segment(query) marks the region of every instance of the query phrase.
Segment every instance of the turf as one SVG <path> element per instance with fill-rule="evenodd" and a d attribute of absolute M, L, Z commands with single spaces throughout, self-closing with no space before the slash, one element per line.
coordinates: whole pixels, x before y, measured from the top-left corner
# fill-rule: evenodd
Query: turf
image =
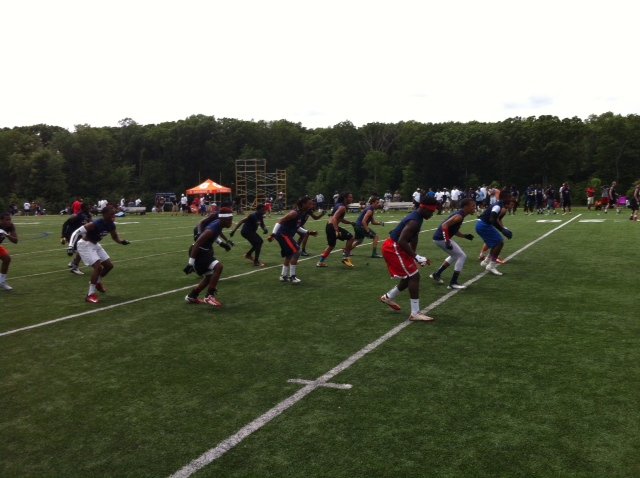
<path fill-rule="evenodd" d="M 125 248 L 106 238 L 104 244 L 116 266 L 105 281 L 108 291 L 97 306 L 84 303 L 88 279 L 68 273 L 65 249 L 56 242 L 63 217 L 15 218 L 21 243 L 7 246 L 13 257 L 9 279 L 15 291 L 0 294 L 0 333 L 67 317 L 64 321 L 0 336 L 0 476 L 169 476 L 301 388 L 287 379 L 314 380 L 407 319 L 408 296 L 398 298 L 404 310 L 397 314 L 376 300 L 393 285 L 382 260 L 369 258 L 370 245 L 356 249 L 353 270 L 345 269 L 334 254 L 327 269 L 315 269 L 315 258 L 300 262 L 298 286 L 279 283 L 279 248 L 266 242 L 262 259 L 268 267 L 256 270 L 242 257 L 248 246 L 238 234 L 233 251 L 218 253 L 225 266 L 219 296 L 225 306 L 221 310 L 185 304 L 183 298 L 196 279 L 182 273 L 196 217 L 147 216 L 124 218 L 117 231 L 133 243 Z M 577 211 L 581 216 L 510 259 L 501 278 L 485 275 L 429 313 L 438 319 L 434 324 L 412 324 L 331 380 L 354 386 L 348 390 L 319 388 L 195 475 L 204 477 L 293 476 L 353 477 L 358 476 L 640 476 L 640 327 L 635 290 L 640 226 L 619 215 Z M 517 216 L 504 219 L 515 234 L 502 255 L 507 256 L 569 220 L 572 216 Z M 438 216 L 424 223 L 419 249 L 435 263 L 422 272 L 421 301 L 423 308 L 448 292 L 427 278 L 445 255 L 431 243 L 429 231 L 444 217 Z M 482 271 L 475 258 L 481 245 L 458 240 L 470 256 L 460 280 L 469 280 Z M 321 237 L 310 239 L 309 250 L 318 254 L 325 243 Z M 384 221 L 400 220 L 402 214 L 386 214 Z M 463 232 L 473 232 L 473 222 L 463 225 Z M 322 232 L 324 221 L 309 223 Z M 583 219 L 605 219 L 600 223 L 579 222 Z"/>

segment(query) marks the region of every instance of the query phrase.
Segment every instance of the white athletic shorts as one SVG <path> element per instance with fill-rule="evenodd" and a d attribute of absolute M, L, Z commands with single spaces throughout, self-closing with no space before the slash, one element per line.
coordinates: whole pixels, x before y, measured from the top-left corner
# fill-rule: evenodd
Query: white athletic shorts
<path fill-rule="evenodd" d="M 104 262 L 110 258 L 100 243 L 95 244 L 89 241 L 85 241 L 84 239 L 80 239 L 77 244 L 77 250 L 83 262 L 87 266 L 91 266 L 97 262 Z"/>

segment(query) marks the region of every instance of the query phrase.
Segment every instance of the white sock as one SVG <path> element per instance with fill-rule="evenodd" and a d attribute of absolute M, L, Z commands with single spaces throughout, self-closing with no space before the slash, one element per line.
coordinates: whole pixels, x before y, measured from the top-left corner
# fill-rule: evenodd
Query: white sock
<path fill-rule="evenodd" d="M 396 287 L 395 287 L 388 292 L 386 294 L 389 299 L 394 299 L 398 296 L 400 292 L 396 285 Z"/>
<path fill-rule="evenodd" d="M 419 299 L 410 299 L 411 308 L 411 312 L 412 314 L 420 312 L 420 310 Z"/>
<path fill-rule="evenodd" d="M 88 295 L 91 295 L 96 293 L 96 286 L 94 284 L 90 283 L 89 291 Z"/>
<path fill-rule="evenodd" d="M 295 276 L 296 275 L 296 271 L 297 265 L 290 265 L 290 274 L 291 276 Z"/>
<path fill-rule="evenodd" d="M 5 282 L 6 278 L 6 274 L 0 273 L 0 282 Z"/>
<path fill-rule="evenodd" d="M 289 266 L 284 266 L 283 264 L 282 269 L 282 276 L 287 277 L 289 276 Z"/>

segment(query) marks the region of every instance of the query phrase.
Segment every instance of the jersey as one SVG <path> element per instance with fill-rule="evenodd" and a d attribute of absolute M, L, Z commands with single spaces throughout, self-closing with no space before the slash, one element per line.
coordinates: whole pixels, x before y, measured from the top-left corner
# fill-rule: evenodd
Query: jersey
<path fill-rule="evenodd" d="M 344 207 L 346 206 L 342 203 L 336 203 L 332 209 L 330 215 L 328 216 L 333 216 L 337 211 L 340 207 Z"/>
<path fill-rule="evenodd" d="M 12 224 L 10 228 L 3 228 L 2 230 L 7 234 L 12 232 L 15 231 L 15 228 Z M 4 241 L 6 237 L 5 234 L 0 234 L 0 245 Z"/>
<path fill-rule="evenodd" d="M 301 218 L 299 210 L 295 209 L 289 213 L 295 212 L 295 215 L 290 219 L 284 222 L 280 223 L 280 228 L 277 235 L 285 235 L 291 237 L 295 235 L 299 226 L 299 222 Z"/>
<path fill-rule="evenodd" d="M 368 211 L 371 211 L 372 213 L 369 219 L 369 221 L 373 220 L 374 206 L 372 205 L 368 205 L 370 206 L 365 207 L 356 220 L 355 226 L 360 227 L 364 227 L 363 222 L 365 216 Z"/>
<path fill-rule="evenodd" d="M 112 222 L 106 222 L 102 217 L 92 223 L 95 227 L 89 231 L 85 235 L 85 240 L 94 243 L 101 242 L 102 238 L 116 230 L 116 225 Z"/>
<path fill-rule="evenodd" d="M 241 233 L 244 234 L 249 234 L 257 231 L 258 227 L 265 228 L 264 221 L 264 214 L 256 211 L 248 216 L 242 226 Z"/>
<path fill-rule="evenodd" d="M 488 224 L 492 224 L 491 217 L 492 213 L 498 217 L 503 206 L 503 201 L 498 200 L 491 208 L 485 209 L 478 219 Z"/>
<path fill-rule="evenodd" d="M 447 221 L 453 217 L 457 215 L 462 216 L 463 220 L 466 215 L 463 210 L 458 210 L 450 215 L 445 221 L 439 225 L 433 236 L 433 240 L 443 241 L 445 238 L 443 228 L 443 224 Z M 462 221 L 460 221 L 448 227 L 449 233 L 449 237 L 453 237 L 459 230 L 462 224 Z"/>
<path fill-rule="evenodd" d="M 83 212 L 79 213 L 70 217 L 63 223 L 62 230 L 62 237 L 69 238 L 75 230 L 84 225 L 91 222 L 91 215 Z"/>
<path fill-rule="evenodd" d="M 216 219 L 207 225 L 202 232 L 203 233 L 208 230 L 214 234 L 210 237 L 207 241 L 200 245 L 200 249 L 205 250 L 212 250 L 213 242 L 219 237 L 222 232 L 223 228 L 220 219 Z"/>
<path fill-rule="evenodd" d="M 398 242 L 402 231 L 407 224 L 412 221 L 418 221 L 418 232 L 422 225 L 424 219 L 419 211 L 413 211 L 404 218 L 400 222 L 390 233 L 390 237 L 394 242 Z"/>

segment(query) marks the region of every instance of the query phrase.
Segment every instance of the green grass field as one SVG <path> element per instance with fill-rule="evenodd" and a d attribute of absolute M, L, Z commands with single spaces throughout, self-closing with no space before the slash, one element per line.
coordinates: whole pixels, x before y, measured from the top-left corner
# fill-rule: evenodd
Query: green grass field
<path fill-rule="evenodd" d="M 58 241 L 62 216 L 15 218 L 20 244 L 5 244 L 13 256 L 8 282 L 16 289 L 0 297 L 0 477 L 165 477 L 173 474 L 305 387 L 289 379 L 315 381 L 402 323 L 408 325 L 329 379 L 330 384 L 351 384 L 349 390 L 313 385 L 311 392 L 279 414 L 195 473 L 196 477 L 418 477 L 503 476 L 640 477 L 640 316 L 637 290 L 640 226 L 621 215 L 576 210 L 572 216 L 507 216 L 504 221 L 514 232 L 514 239 L 507 242 L 503 257 L 516 253 L 502 269 L 502 278 L 483 273 L 476 259 L 481 243 L 458 240 L 469 256 L 460 281 L 475 279 L 468 289 L 444 298 L 448 291 L 428 278 L 445 256 L 431 241 L 431 232 L 445 216 L 425 221 L 418 251 L 435 262 L 422 271 L 421 307 L 443 298 L 429 313 L 438 319 L 433 324 L 405 323 L 409 303 L 406 291 L 398 300 L 404 311 L 394 313 L 377 299 L 394 285 L 382 260 L 369 258 L 369 244 L 354 251 L 355 269 L 346 270 L 334 254 L 327 269 L 316 269 L 314 256 L 299 264 L 300 285 L 281 284 L 279 247 L 265 242 L 262 259 L 269 267 L 256 269 L 242 257 L 249 245 L 237 234 L 232 252 L 217 252 L 225 267 L 219 289 L 222 310 L 185 304 L 184 297 L 197 278 L 182 273 L 197 217 L 131 216 L 121 219 L 119 234 L 133 243 L 125 248 L 106 238 L 103 242 L 116 267 L 105 280 L 108 291 L 96 306 L 84 302 L 89 279 L 68 273 L 65 249 Z M 310 240 L 308 250 L 317 254 L 324 248 L 324 220 L 308 223 L 322 233 Z M 405 213 L 378 215 L 384 221 L 399 220 Z M 375 228 L 385 237 L 391 225 Z M 461 230 L 475 233 L 471 221 Z"/>

